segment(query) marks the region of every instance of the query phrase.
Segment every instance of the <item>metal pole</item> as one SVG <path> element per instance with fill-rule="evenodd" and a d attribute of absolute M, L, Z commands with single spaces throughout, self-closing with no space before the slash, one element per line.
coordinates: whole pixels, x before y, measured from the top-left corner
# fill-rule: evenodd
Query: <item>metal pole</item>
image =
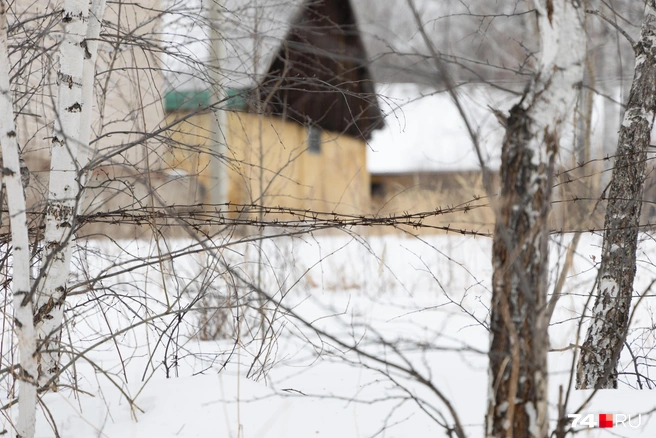
<path fill-rule="evenodd" d="M 209 75 L 211 83 L 211 96 L 210 101 L 213 108 L 210 127 L 211 133 L 211 149 L 212 155 L 210 160 L 211 180 L 209 189 L 210 193 L 209 200 L 214 204 L 223 204 L 228 202 L 228 179 L 226 162 L 227 152 L 226 142 L 228 137 L 227 128 L 227 118 L 225 110 L 225 91 L 222 85 L 223 79 L 221 72 L 221 62 L 225 57 L 225 49 L 223 41 L 223 37 L 219 31 L 222 5 L 220 0 L 213 0 L 210 4 L 210 33 L 211 43 L 209 69 Z"/>

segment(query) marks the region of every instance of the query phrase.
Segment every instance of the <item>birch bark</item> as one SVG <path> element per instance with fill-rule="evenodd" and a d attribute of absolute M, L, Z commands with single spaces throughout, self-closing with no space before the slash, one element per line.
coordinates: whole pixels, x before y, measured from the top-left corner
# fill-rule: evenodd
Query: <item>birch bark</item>
<path fill-rule="evenodd" d="M 82 123 L 90 124 L 90 116 L 83 115 L 91 111 L 91 102 L 83 91 L 84 70 L 92 56 L 89 50 L 90 43 L 96 43 L 86 38 L 89 19 L 98 20 L 100 15 L 94 12 L 89 18 L 89 5 L 87 0 L 65 0 L 62 21 L 64 25 L 64 36 L 60 46 L 59 57 L 57 117 L 51 151 L 50 179 L 46 212 L 45 257 L 38 280 L 39 284 L 34 318 L 39 342 L 39 385 L 56 389 L 55 383 L 61 354 L 60 337 L 72 249 L 71 241 L 81 193 L 82 175 L 79 161 L 81 156 L 88 156 L 88 130 L 83 131 Z M 85 131 L 87 139 L 82 138 Z"/>
<path fill-rule="evenodd" d="M 491 344 L 489 352 L 490 384 L 486 422 L 487 437 L 546 437 L 548 431 L 547 386 L 548 319 L 546 310 L 548 255 L 548 235 L 547 218 L 549 213 L 554 162 L 558 150 L 561 125 L 572 112 L 584 70 L 585 40 L 583 3 L 576 0 L 536 0 L 539 34 L 542 48 L 537 74 L 523 99 L 510 110 L 502 152 L 501 187 L 493 245 L 493 292 L 491 322 Z"/>
<path fill-rule="evenodd" d="M 641 209 L 640 196 L 644 187 L 646 154 L 650 141 L 656 107 L 656 12 L 654 0 L 648 0 L 646 4 L 640 39 L 634 48 L 636 56 L 634 77 L 624 118 L 620 129 L 615 162 L 608 196 L 597 298 L 593 307 L 592 320 L 582 346 L 577 369 L 577 389 L 593 388 L 598 389 L 617 388 L 617 366 L 626 334 L 635 272 L 638 228 Z"/>
<path fill-rule="evenodd" d="M 83 170 L 81 188 L 84 188 L 87 174 L 85 167 L 87 165 L 92 152 L 89 147 L 92 121 L 92 107 L 95 79 L 98 44 L 102 21 L 106 4 L 106 0 L 93 0 L 89 12 L 89 16 L 87 34 L 83 47 L 85 51 L 83 70 L 82 97 L 85 104 L 82 108 L 82 113 L 80 124 L 80 138 L 82 149 L 78 159 L 79 166 Z M 78 212 L 82 208 L 83 193 L 82 192 L 78 206 Z"/>
<path fill-rule="evenodd" d="M 24 438 L 32 438 L 35 433 L 35 421 L 37 397 L 36 390 L 37 367 L 36 352 L 36 339 L 32 316 L 32 298 L 30 290 L 30 259 L 25 197 L 20 170 L 19 148 L 17 143 L 9 78 L 9 59 L 7 47 L 7 13 L 8 5 L 5 0 L 0 0 L 0 143 L 3 160 L 2 173 L 7 195 L 13 251 L 13 279 L 12 286 L 14 302 L 14 321 L 20 357 L 18 419 L 15 425 L 17 436 Z"/>

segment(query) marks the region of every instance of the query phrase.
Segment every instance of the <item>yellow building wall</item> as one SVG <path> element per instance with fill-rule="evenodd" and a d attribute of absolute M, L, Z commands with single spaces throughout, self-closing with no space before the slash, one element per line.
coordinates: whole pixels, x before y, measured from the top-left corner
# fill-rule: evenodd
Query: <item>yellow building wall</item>
<path fill-rule="evenodd" d="M 363 214 L 369 211 L 370 176 L 366 167 L 366 144 L 349 136 L 322 131 L 320 153 L 308 152 L 307 129 L 299 124 L 276 117 L 269 117 L 240 112 L 229 112 L 225 136 L 228 146 L 228 200 L 234 204 L 251 204 L 338 213 Z M 169 132 L 169 145 L 163 157 L 170 174 L 178 174 L 182 182 L 187 174 L 198 178 L 187 178 L 189 198 L 186 203 L 211 202 L 208 191 L 212 176 L 209 161 L 209 154 L 211 113 L 203 113 L 188 118 Z M 168 123 L 185 116 L 185 113 L 168 114 Z"/>
<path fill-rule="evenodd" d="M 167 132 L 166 148 L 163 153 L 164 171 L 169 175 L 169 187 L 161 191 L 168 203 L 187 204 L 193 204 L 209 202 L 208 190 L 212 177 L 210 164 L 211 113 L 203 113 L 188 117 L 188 113 L 167 113 L 165 124 L 175 126 Z M 168 193 L 175 193 L 175 200 L 165 194 Z M 176 120 L 182 120 L 175 124 Z"/>

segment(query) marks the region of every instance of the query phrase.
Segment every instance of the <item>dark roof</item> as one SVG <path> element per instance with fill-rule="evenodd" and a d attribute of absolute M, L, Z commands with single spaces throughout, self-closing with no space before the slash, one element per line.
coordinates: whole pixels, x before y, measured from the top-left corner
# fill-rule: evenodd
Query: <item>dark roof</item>
<path fill-rule="evenodd" d="M 284 117 L 305 125 L 317 125 L 324 129 L 347 134 L 356 137 L 369 139 L 372 131 L 383 126 L 383 118 L 376 99 L 374 84 L 368 66 L 369 61 L 358 28 L 355 16 L 349 0 L 308 0 L 305 1 L 258 88 L 259 107 L 264 111 Z"/>

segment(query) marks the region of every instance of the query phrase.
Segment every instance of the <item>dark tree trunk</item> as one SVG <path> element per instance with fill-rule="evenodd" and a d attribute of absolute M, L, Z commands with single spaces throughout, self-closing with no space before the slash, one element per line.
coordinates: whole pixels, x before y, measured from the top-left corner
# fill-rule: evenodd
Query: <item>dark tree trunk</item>
<path fill-rule="evenodd" d="M 522 101 L 514 106 L 507 121 L 502 153 L 501 184 L 493 245 L 493 292 L 490 329 L 492 338 L 489 354 L 490 388 L 486 426 L 487 437 L 546 438 L 548 431 L 547 395 L 547 364 L 549 312 L 547 304 L 548 242 L 549 235 L 548 220 L 555 157 L 558 151 L 560 126 L 571 116 L 583 76 L 585 37 L 583 26 L 583 6 L 576 0 L 537 0 L 538 22 L 542 51 L 538 72 Z"/>
<path fill-rule="evenodd" d="M 489 356 L 495 408 L 490 411 L 488 436 L 506 436 L 506 425 L 512 425 L 514 436 L 531 437 L 530 431 L 537 419 L 537 409 L 546 399 L 546 352 L 548 347 L 545 329 L 539 321 L 539 310 L 545 308 L 547 289 L 546 273 L 548 269 L 547 220 L 552 183 L 553 164 L 558 139 L 551 137 L 545 146 L 549 156 L 545 166 L 537 163 L 534 156 L 536 151 L 531 149 L 534 121 L 519 104 L 512 109 L 503 148 L 501 176 L 502 188 L 493 246 L 493 295 L 491 324 L 492 340 Z"/>

